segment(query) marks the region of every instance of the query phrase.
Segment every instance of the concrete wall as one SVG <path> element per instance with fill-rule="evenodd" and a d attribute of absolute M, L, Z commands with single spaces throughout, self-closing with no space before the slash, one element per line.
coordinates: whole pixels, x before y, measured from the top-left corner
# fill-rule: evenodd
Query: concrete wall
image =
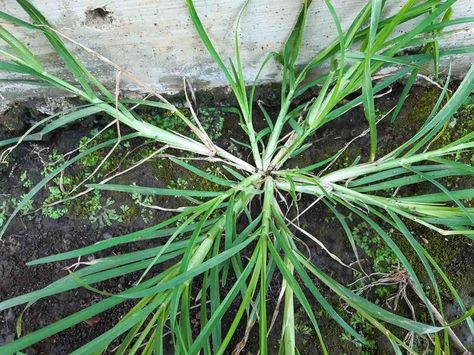
<path fill-rule="evenodd" d="M 189 18 L 184 0 L 31 0 L 56 28 L 81 43 L 99 52 L 121 66 L 129 70 L 161 92 L 176 92 L 182 90 L 182 76 L 189 77 L 196 88 L 207 88 L 225 85 L 225 80 L 202 45 Z M 255 0 L 250 3 L 240 27 L 243 60 L 247 77 L 250 81 L 264 57 L 269 51 L 278 51 L 289 33 L 300 9 L 302 0 Z M 210 35 L 223 58 L 231 57 L 233 53 L 233 34 L 236 16 L 244 0 L 195 0 L 196 7 Z M 314 0 L 312 6 L 302 54 L 302 63 L 336 38 L 335 26 L 322 0 Z M 38 33 L 15 30 L 45 62 L 50 62 L 50 71 L 63 73 L 62 67 L 44 38 Z M 70 46 L 86 65 L 104 81 L 111 83 L 114 79 L 114 70 L 92 55 L 71 44 Z M 334 4 L 344 27 L 348 25 L 366 0 L 334 0 Z M 7 100 L 17 100 L 27 96 L 49 94 L 36 88 L 30 89 L 0 82 L 0 95 Z M 461 45 L 474 45 L 474 32 L 472 27 L 458 33 L 442 44 L 446 47 Z M 454 7 L 453 17 L 474 16 L 474 0 L 459 0 Z M 0 0 L 0 9 L 19 17 L 26 18 L 24 13 L 14 0 Z M 453 63 L 457 75 L 461 75 L 472 62 L 473 56 L 461 60 L 447 59 Z M 270 65 L 261 77 L 265 81 L 278 81 L 279 69 L 274 65 Z M 387 13 L 395 13 L 405 1 L 388 0 Z M 130 90 L 139 90 L 135 84 L 127 82 L 123 86 Z"/>

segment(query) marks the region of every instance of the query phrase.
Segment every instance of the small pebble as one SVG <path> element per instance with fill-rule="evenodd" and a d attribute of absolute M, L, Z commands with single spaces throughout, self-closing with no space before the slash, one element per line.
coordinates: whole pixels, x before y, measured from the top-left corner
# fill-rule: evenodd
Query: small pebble
<path fill-rule="evenodd" d="M 112 238 L 112 235 L 110 233 L 106 232 L 103 234 L 103 239 L 107 240 Z"/>

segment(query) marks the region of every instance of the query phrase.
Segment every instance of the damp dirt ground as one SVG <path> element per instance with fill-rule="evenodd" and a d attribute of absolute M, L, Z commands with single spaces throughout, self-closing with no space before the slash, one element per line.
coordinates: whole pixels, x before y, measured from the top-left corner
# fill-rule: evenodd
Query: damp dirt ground
<path fill-rule="evenodd" d="M 114 193 L 103 193 L 100 201 L 114 200 L 109 209 L 123 214 L 119 217 L 102 210 L 95 211 L 109 221 L 92 219 L 94 205 L 86 197 L 68 206 L 64 216 L 54 219 L 39 211 L 26 213 L 15 218 L 0 243 L 0 301 L 44 287 L 68 273 L 64 270 L 76 260 L 36 266 L 25 266 L 26 262 L 45 256 L 75 249 L 150 226 L 169 217 L 172 213 L 145 209 L 127 195 Z M 27 192 L 29 184 L 38 182 L 52 152 L 66 153 L 77 147 L 81 137 L 91 135 L 91 130 L 102 128 L 106 122 L 104 118 L 97 116 L 67 127 L 38 142 L 21 144 L 12 154 L 7 165 L 0 166 L 0 206 L 4 206 L 6 216 L 11 210 L 10 204 Z M 474 245 L 465 237 L 441 237 L 413 225 L 418 238 L 424 241 L 426 248 L 447 272 L 467 306 L 472 306 L 474 299 Z M 415 87 L 396 123 L 390 123 L 390 115 L 379 124 L 379 146 L 382 155 L 412 136 L 427 116 L 439 93 L 437 88 Z M 317 304 L 313 305 L 319 317 L 321 329 L 330 353 L 339 354 L 388 354 L 392 352 L 389 343 L 374 330 L 361 323 L 326 289 L 318 284 L 322 292 L 355 328 L 372 340 L 372 347 L 358 347 L 327 317 Z M 358 107 L 326 126 L 311 138 L 312 147 L 293 160 L 293 165 L 304 166 L 330 156 L 367 128 L 362 108 Z M 60 333 L 23 351 L 27 354 L 67 354 L 107 330 L 125 314 L 132 304 L 128 302 L 97 317 Z M 36 302 L 23 314 L 22 333 L 26 334 L 100 301 L 102 296 L 85 289 L 77 289 Z M 238 116 L 226 109 L 236 105 L 226 92 L 217 91 L 208 93 L 198 93 L 197 100 L 202 107 L 210 107 L 210 127 L 215 128 L 218 145 L 232 149 L 245 160 L 248 154 L 231 139 L 239 139 Z M 134 183 L 138 185 L 157 187 L 173 186 L 200 189 L 213 187 L 186 175 L 168 161 L 162 159 L 152 161 L 117 179 L 117 183 Z M 311 209 L 301 217 L 300 224 L 324 242 L 328 249 L 348 263 L 354 261 L 354 256 L 343 230 L 324 208 L 318 206 Z M 22 134 L 35 120 L 44 116 L 29 103 L 20 103 L 0 118 L 0 139 Z M 344 284 L 354 283 L 355 277 L 352 271 L 336 263 L 323 251 L 302 236 L 301 247 L 317 266 Z M 319 354 L 316 337 L 302 311 L 297 306 L 297 344 L 301 354 Z M 16 338 L 16 322 L 23 308 L 17 307 L 0 313 L 0 345 Z M 354 142 L 341 157 L 335 167 L 346 166 L 358 160 L 363 161 L 367 159 L 369 139 L 366 135 Z M 456 115 L 456 124 L 448 127 L 442 139 L 450 140 L 474 129 L 472 110 Z M 395 86 L 390 93 L 378 99 L 375 104 L 381 115 L 394 108 L 403 86 Z M 129 275 L 100 284 L 100 290 L 115 292 L 131 286 L 139 275 Z M 278 97 L 274 88 L 264 87 L 260 98 L 271 115 L 277 112 Z M 268 302 L 271 315 L 277 302 L 281 280 L 276 276 L 269 287 Z M 269 337 L 270 353 L 277 353 L 281 325 L 279 317 Z M 138 245 L 117 247 L 110 251 L 116 254 L 157 245 L 157 241 Z M 454 318 L 460 313 L 445 289 L 443 294 L 448 314 Z M 258 330 L 252 334 L 243 353 L 257 354 Z M 456 332 L 466 345 L 473 347 L 474 341 L 464 327 L 456 327 Z M 474 186 L 472 177 L 450 180 L 452 186 L 465 188 Z M 50 195 L 47 187 L 38 194 L 32 208 L 39 208 Z M 173 207 L 180 206 L 181 200 L 162 198 L 152 203 Z M 362 262 L 370 271 L 374 266 L 373 260 L 361 250 Z M 72 167 L 65 174 L 72 179 L 82 175 L 81 167 Z M 131 146 L 117 153 L 121 155 L 133 149 L 140 153 L 140 142 L 134 142 Z M 366 294 L 370 299 L 382 301 L 389 296 L 378 297 L 373 289 Z M 411 316 L 407 307 L 402 301 L 397 312 L 406 316 Z M 231 348 L 244 337 L 244 328 L 240 327 Z M 300 202 L 300 211 L 313 202 L 305 196 Z M 256 108 L 256 125 L 264 125 L 264 118 Z M 213 121 L 213 110 L 218 107 L 219 122 Z M 407 246 L 402 243 L 401 248 L 410 256 Z M 108 254 L 93 254 L 91 260 Z M 415 304 L 419 304 L 415 295 L 409 293 Z M 361 222 L 354 220 L 352 228 Z M 129 207 L 124 213 L 121 206 Z M 422 318 L 425 310 L 419 309 Z M 196 332 L 199 323 L 196 316 Z M 369 249 L 378 247 L 374 243 Z"/>

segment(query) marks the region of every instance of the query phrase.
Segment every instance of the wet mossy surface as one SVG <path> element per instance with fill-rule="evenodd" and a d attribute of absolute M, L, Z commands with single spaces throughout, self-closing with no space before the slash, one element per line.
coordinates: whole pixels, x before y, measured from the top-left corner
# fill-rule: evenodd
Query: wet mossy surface
<path fill-rule="evenodd" d="M 51 202 L 64 196 L 64 192 L 87 177 L 108 152 L 103 151 L 67 170 L 62 178 L 41 191 L 28 213 L 16 219 L 0 246 L 0 300 L 42 287 L 65 274 L 66 262 L 33 268 L 24 266 L 25 262 L 40 257 L 88 245 L 104 239 L 140 229 L 171 216 L 170 212 L 149 209 L 143 205 L 156 205 L 171 208 L 187 205 L 188 200 L 164 197 L 151 198 L 107 192 L 86 195 L 57 207 L 48 213 L 31 213 L 53 195 Z M 22 145 L 13 153 L 9 166 L 0 167 L 0 222 L 11 212 L 15 200 L 28 191 L 30 184 L 40 181 L 45 166 L 79 145 L 81 137 L 94 135 L 90 130 L 103 128 L 106 121 L 100 115 L 78 125 L 71 126 L 49 137 L 48 141 Z M 472 240 L 462 236 L 442 236 L 419 226 L 408 223 L 408 228 L 445 271 L 468 307 L 474 303 L 474 248 Z M 379 332 L 345 306 L 320 283 L 314 280 L 323 293 L 350 324 L 369 341 L 364 347 L 352 340 L 333 322 L 315 301 L 313 306 L 330 353 L 345 354 L 391 354 L 390 345 Z M 390 123 L 390 114 L 381 122 L 379 128 L 380 155 L 385 154 L 413 135 L 426 119 L 441 92 L 438 88 L 415 87 L 399 117 L 394 123 Z M 114 183 L 158 187 L 219 191 L 222 187 L 195 175 L 171 162 L 168 157 L 156 157 L 133 171 L 116 178 Z M 218 144 L 244 159 L 250 159 L 249 153 L 236 142 L 244 139 L 239 127 L 239 117 L 233 109 L 235 102 L 223 93 L 198 93 L 201 113 Z M 362 108 L 358 107 L 313 135 L 311 148 L 295 158 L 291 164 L 301 167 L 332 156 L 351 139 L 367 128 Z M 97 301 L 101 297 L 87 290 L 77 290 L 36 303 L 25 315 L 24 332 L 29 332 Z M 27 353 L 64 354 L 105 331 L 129 308 L 129 303 L 101 316 L 96 322 L 85 323 L 30 348 Z M 323 242 L 333 252 L 349 263 L 354 261 L 351 247 L 343 231 L 323 207 L 312 209 L 302 217 L 300 223 Z M 369 271 L 389 272 L 393 266 L 390 253 L 360 221 L 353 217 L 350 228 L 360 237 L 357 241 L 363 265 Z M 90 181 L 99 181 L 119 169 L 124 169 L 153 153 L 160 146 L 141 140 L 118 148 Z M 437 147 L 453 141 L 474 130 L 474 104 L 463 106 L 432 144 Z M 336 263 L 325 253 L 302 237 L 301 249 L 309 252 L 313 262 L 342 283 L 349 285 L 360 276 Z M 317 338 L 302 310 L 297 303 L 297 343 L 300 354 L 315 354 L 320 352 Z M 349 146 L 331 170 L 367 160 L 369 138 L 365 135 Z M 424 284 L 429 283 L 418 257 L 401 235 L 392 232 L 391 237 L 397 242 Z M 0 322 L 0 341 L 11 340 L 15 333 L 15 320 L 22 309 L 17 308 L 8 312 Z M 151 110 L 142 112 L 154 124 L 165 124 L 177 131 L 187 129 L 178 122 L 170 121 L 166 113 Z M 403 86 L 396 86 L 391 94 L 377 100 L 376 104 L 381 116 L 395 106 Z M 204 171 L 220 177 L 230 175 L 217 164 L 207 161 L 195 161 L 191 155 L 180 155 Z M 439 285 L 448 316 L 454 319 L 460 314 L 447 286 L 439 279 Z M 383 306 L 388 298 L 397 287 L 380 290 L 375 287 L 363 294 Z M 474 186 L 473 176 L 448 178 L 444 182 L 450 189 L 469 188 Z M 277 111 L 278 99 L 274 89 L 265 87 L 261 91 L 267 92 L 258 98 L 264 100 L 271 115 Z M 112 292 L 133 284 L 136 275 L 106 282 L 102 288 Z M 274 278 L 268 300 L 270 313 L 277 304 L 279 277 Z M 270 349 L 278 349 L 281 320 L 278 318 L 269 340 Z M 258 332 L 253 332 L 243 353 L 256 354 L 258 345 Z M 428 321 L 428 316 L 412 292 L 407 294 L 417 307 L 417 319 Z M 474 342 L 462 327 L 455 329 L 464 341 L 472 347 Z M 409 308 L 401 300 L 397 313 L 411 317 Z M 113 253 L 121 253 L 144 247 L 132 245 L 114 249 Z M 264 126 L 263 115 L 255 108 L 257 126 Z M 433 187 L 415 187 L 411 192 L 434 192 Z M 300 202 L 300 210 L 308 206 L 313 201 L 305 196 Z M 236 345 L 244 335 L 242 326 L 231 344 Z M 464 154 L 455 158 L 471 164 L 473 157 Z M 400 337 L 405 336 L 402 331 L 390 328 Z M 116 136 L 113 129 L 107 133 L 109 138 Z M 13 133 L 2 131 L 0 138 Z M 25 126 L 34 118 L 24 119 Z M 473 201 L 467 201 L 466 205 L 473 206 Z M 168 152 L 178 157 L 179 152 Z M 57 189 L 51 193 L 50 186 Z"/>

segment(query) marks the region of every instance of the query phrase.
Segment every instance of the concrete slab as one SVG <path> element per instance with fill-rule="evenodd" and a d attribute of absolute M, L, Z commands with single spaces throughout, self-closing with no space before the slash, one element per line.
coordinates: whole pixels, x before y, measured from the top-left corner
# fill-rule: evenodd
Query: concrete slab
<path fill-rule="evenodd" d="M 32 0 L 57 29 L 73 39 L 111 59 L 115 63 L 129 70 L 160 92 L 174 93 L 182 90 L 182 77 L 187 76 L 196 88 L 203 89 L 226 85 L 225 80 L 201 43 L 189 18 L 184 0 Z M 240 26 L 241 49 L 247 80 L 251 81 L 265 55 L 271 51 L 279 51 L 288 35 L 301 7 L 302 1 L 274 0 L 251 1 Z M 233 36 L 236 17 L 244 0 L 196 0 L 195 4 L 205 26 L 223 58 L 233 57 Z M 302 63 L 337 38 L 335 27 L 323 1 L 314 1 L 310 9 L 310 16 L 301 58 Z M 49 71 L 65 75 L 61 64 L 44 38 L 38 33 L 13 29 L 15 33 L 29 44 L 44 62 L 49 63 Z M 88 67 L 104 82 L 112 84 L 115 78 L 114 69 L 103 63 L 99 59 L 70 43 L 70 47 Z M 34 96 L 46 96 L 52 93 L 43 89 L 8 84 L 3 82 L 0 86 L 0 95 L 7 101 Z M 344 27 L 348 27 L 351 21 L 367 0 L 334 0 L 334 4 Z M 472 26 L 460 31 L 441 43 L 445 47 L 464 45 L 474 45 L 474 32 Z M 454 7 L 453 17 L 474 16 L 474 0 L 458 0 Z M 444 63 L 451 63 L 457 76 L 461 76 L 473 61 L 472 57 L 448 58 Z M 0 9 L 19 17 L 27 18 L 15 0 L 0 0 Z M 262 82 L 279 81 L 279 68 L 272 63 L 262 74 Z M 404 1 L 388 1 L 387 13 L 394 13 L 403 5 Z M 124 82 L 122 86 L 128 90 L 141 91 L 135 83 Z"/>

